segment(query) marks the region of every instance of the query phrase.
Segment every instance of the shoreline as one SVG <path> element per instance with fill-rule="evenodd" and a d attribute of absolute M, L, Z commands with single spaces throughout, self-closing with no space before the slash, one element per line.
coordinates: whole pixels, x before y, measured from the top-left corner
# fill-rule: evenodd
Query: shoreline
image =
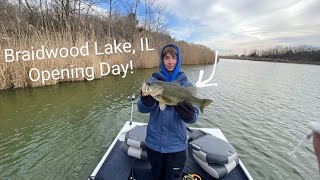
<path fill-rule="evenodd" d="M 234 60 L 238 60 L 257 61 L 269 62 L 280 63 L 285 63 L 300 64 L 319 65 L 320 65 L 320 62 L 300 61 L 295 61 L 284 59 L 273 59 L 265 58 L 247 57 L 227 56 L 219 56 L 218 59 Z M 18 87 L 0 88 L 0 92 L 9 91 L 11 90 L 35 88 L 40 87 L 44 87 L 56 85 L 65 83 L 87 81 L 98 80 L 105 78 L 103 77 L 96 77 L 91 80 L 87 80 L 84 76 L 83 78 L 77 79 L 70 79 L 62 81 L 57 81 L 56 79 L 54 83 L 38 85 L 39 86 L 32 86 Z M 152 66 L 150 67 L 145 67 L 133 68 L 136 69 L 146 69 L 155 68 L 159 66 Z M 198 64 L 183 64 L 186 65 L 193 65 L 208 64 L 206 63 L 202 63 Z M 131 72 L 133 69 L 132 67 Z"/>
<path fill-rule="evenodd" d="M 79 78 L 71 79 L 73 78 L 67 78 L 63 80 L 52 80 L 53 83 L 40 83 L 40 85 L 36 86 L 32 86 L 16 87 L 0 88 L 0 94 L 1 96 L 1 92 L 9 91 L 22 90 L 39 88 L 43 88 L 50 87 L 63 84 L 66 83 L 88 82 L 105 79 L 107 75 L 103 76 L 96 76 L 93 78 L 89 80 L 86 76 Z M 150 69 L 159 68 L 159 66 L 151 66 L 149 67 L 141 67 L 129 69 L 131 70 L 131 73 L 133 73 L 133 70 L 142 69 Z M 107 70 L 109 71 L 111 76 L 119 76 L 123 78 L 123 71 L 116 73 L 118 74 L 113 74 L 111 70 Z M 210 63 L 202 63 L 198 64 L 182 64 L 185 65 L 201 65 L 212 64 Z"/>
<path fill-rule="evenodd" d="M 319 62 L 309 61 L 296 61 L 285 59 L 274 59 L 258 57 L 246 57 L 228 56 L 221 56 L 218 58 L 224 59 L 241 60 L 258 61 L 270 62 L 279 63 L 285 63 L 302 64 L 319 65 L 320 65 L 320 60 Z"/>

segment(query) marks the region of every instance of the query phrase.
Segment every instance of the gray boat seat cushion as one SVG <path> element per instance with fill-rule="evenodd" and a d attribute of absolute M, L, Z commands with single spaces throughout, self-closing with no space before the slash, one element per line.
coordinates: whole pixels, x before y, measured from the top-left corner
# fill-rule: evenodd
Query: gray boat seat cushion
<path fill-rule="evenodd" d="M 230 163 L 238 158 L 235 148 L 232 145 L 225 141 L 212 135 L 206 135 L 204 136 L 199 138 L 189 143 L 190 144 L 193 151 L 193 154 L 203 161 L 209 163 L 222 164 L 222 165 Z"/>
<path fill-rule="evenodd" d="M 147 127 L 146 125 L 142 126 L 136 126 L 126 133 L 125 137 L 125 141 L 121 144 L 121 150 L 128 155 L 132 157 L 137 158 L 142 160 L 146 160 L 148 159 L 147 155 L 145 142 Z"/>
<path fill-rule="evenodd" d="M 213 177 L 217 179 L 221 178 L 228 174 L 229 173 L 236 167 L 239 162 L 239 158 L 238 157 L 234 160 L 227 164 L 222 165 L 220 164 L 208 163 L 204 161 L 201 160 L 197 155 L 193 154 L 194 159 L 195 159 L 200 166 L 209 174 Z"/>
<path fill-rule="evenodd" d="M 131 129 L 131 130 L 126 133 L 125 137 L 125 141 L 127 144 L 128 145 L 137 148 L 146 148 L 145 142 L 147 127 L 146 125 L 144 126 L 136 126 Z"/>
<path fill-rule="evenodd" d="M 121 150 L 125 153 L 132 157 L 137 158 L 143 160 L 148 160 L 148 158 L 147 154 L 146 149 L 137 148 L 132 146 L 128 146 L 124 141 L 121 145 Z"/>

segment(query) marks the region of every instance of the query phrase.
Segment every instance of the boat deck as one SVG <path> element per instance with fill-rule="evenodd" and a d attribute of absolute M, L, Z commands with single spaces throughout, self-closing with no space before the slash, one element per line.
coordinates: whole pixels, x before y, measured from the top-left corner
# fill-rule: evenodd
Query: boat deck
<path fill-rule="evenodd" d="M 100 162 L 95 170 L 92 174 L 92 179 L 97 180 L 105 180 L 109 179 L 116 180 L 123 180 L 130 179 L 133 174 L 133 179 L 141 180 L 150 179 L 150 170 L 151 168 L 149 162 L 141 160 L 131 157 L 124 153 L 121 149 L 121 144 L 124 140 L 124 136 L 126 132 L 136 125 L 144 125 L 141 123 L 134 123 L 133 125 L 129 125 L 129 122 L 127 122 L 122 129 Z M 203 180 L 210 180 L 215 179 L 203 170 L 194 159 L 188 151 L 187 156 L 187 160 L 183 172 L 183 174 L 195 173 L 201 176 Z M 224 180 L 232 180 L 253 179 L 245 168 L 240 160 L 239 164 L 232 170 L 229 174 L 222 178 Z M 222 139 L 226 140 L 222 133 L 219 129 L 201 128 L 201 129 L 214 135 Z M 190 151 L 190 149 L 187 150 Z"/>

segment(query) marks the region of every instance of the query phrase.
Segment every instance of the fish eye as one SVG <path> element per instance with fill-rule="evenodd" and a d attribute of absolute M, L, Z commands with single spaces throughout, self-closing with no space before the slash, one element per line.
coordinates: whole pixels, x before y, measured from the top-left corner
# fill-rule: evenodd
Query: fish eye
<path fill-rule="evenodd" d="M 149 87 L 151 84 L 151 82 L 146 82 L 146 83 Z"/>

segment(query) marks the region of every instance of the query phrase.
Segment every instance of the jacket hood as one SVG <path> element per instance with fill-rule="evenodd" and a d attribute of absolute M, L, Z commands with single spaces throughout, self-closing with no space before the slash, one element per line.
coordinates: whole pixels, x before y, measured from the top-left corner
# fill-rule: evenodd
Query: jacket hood
<path fill-rule="evenodd" d="M 162 74 L 164 75 L 168 82 L 170 82 L 174 81 L 177 77 L 180 71 L 181 63 L 181 58 L 180 49 L 174 44 L 169 44 L 165 46 L 164 46 L 161 51 L 160 58 L 161 64 L 160 62 L 161 70 Z M 167 47 L 170 46 L 174 47 L 177 51 L 177 63 L 175 68 L 172 73 L 172 75 L 169 74 L 165 67 L 163 59 L 162 53 L 164 49 L 165 48 Z"/>

